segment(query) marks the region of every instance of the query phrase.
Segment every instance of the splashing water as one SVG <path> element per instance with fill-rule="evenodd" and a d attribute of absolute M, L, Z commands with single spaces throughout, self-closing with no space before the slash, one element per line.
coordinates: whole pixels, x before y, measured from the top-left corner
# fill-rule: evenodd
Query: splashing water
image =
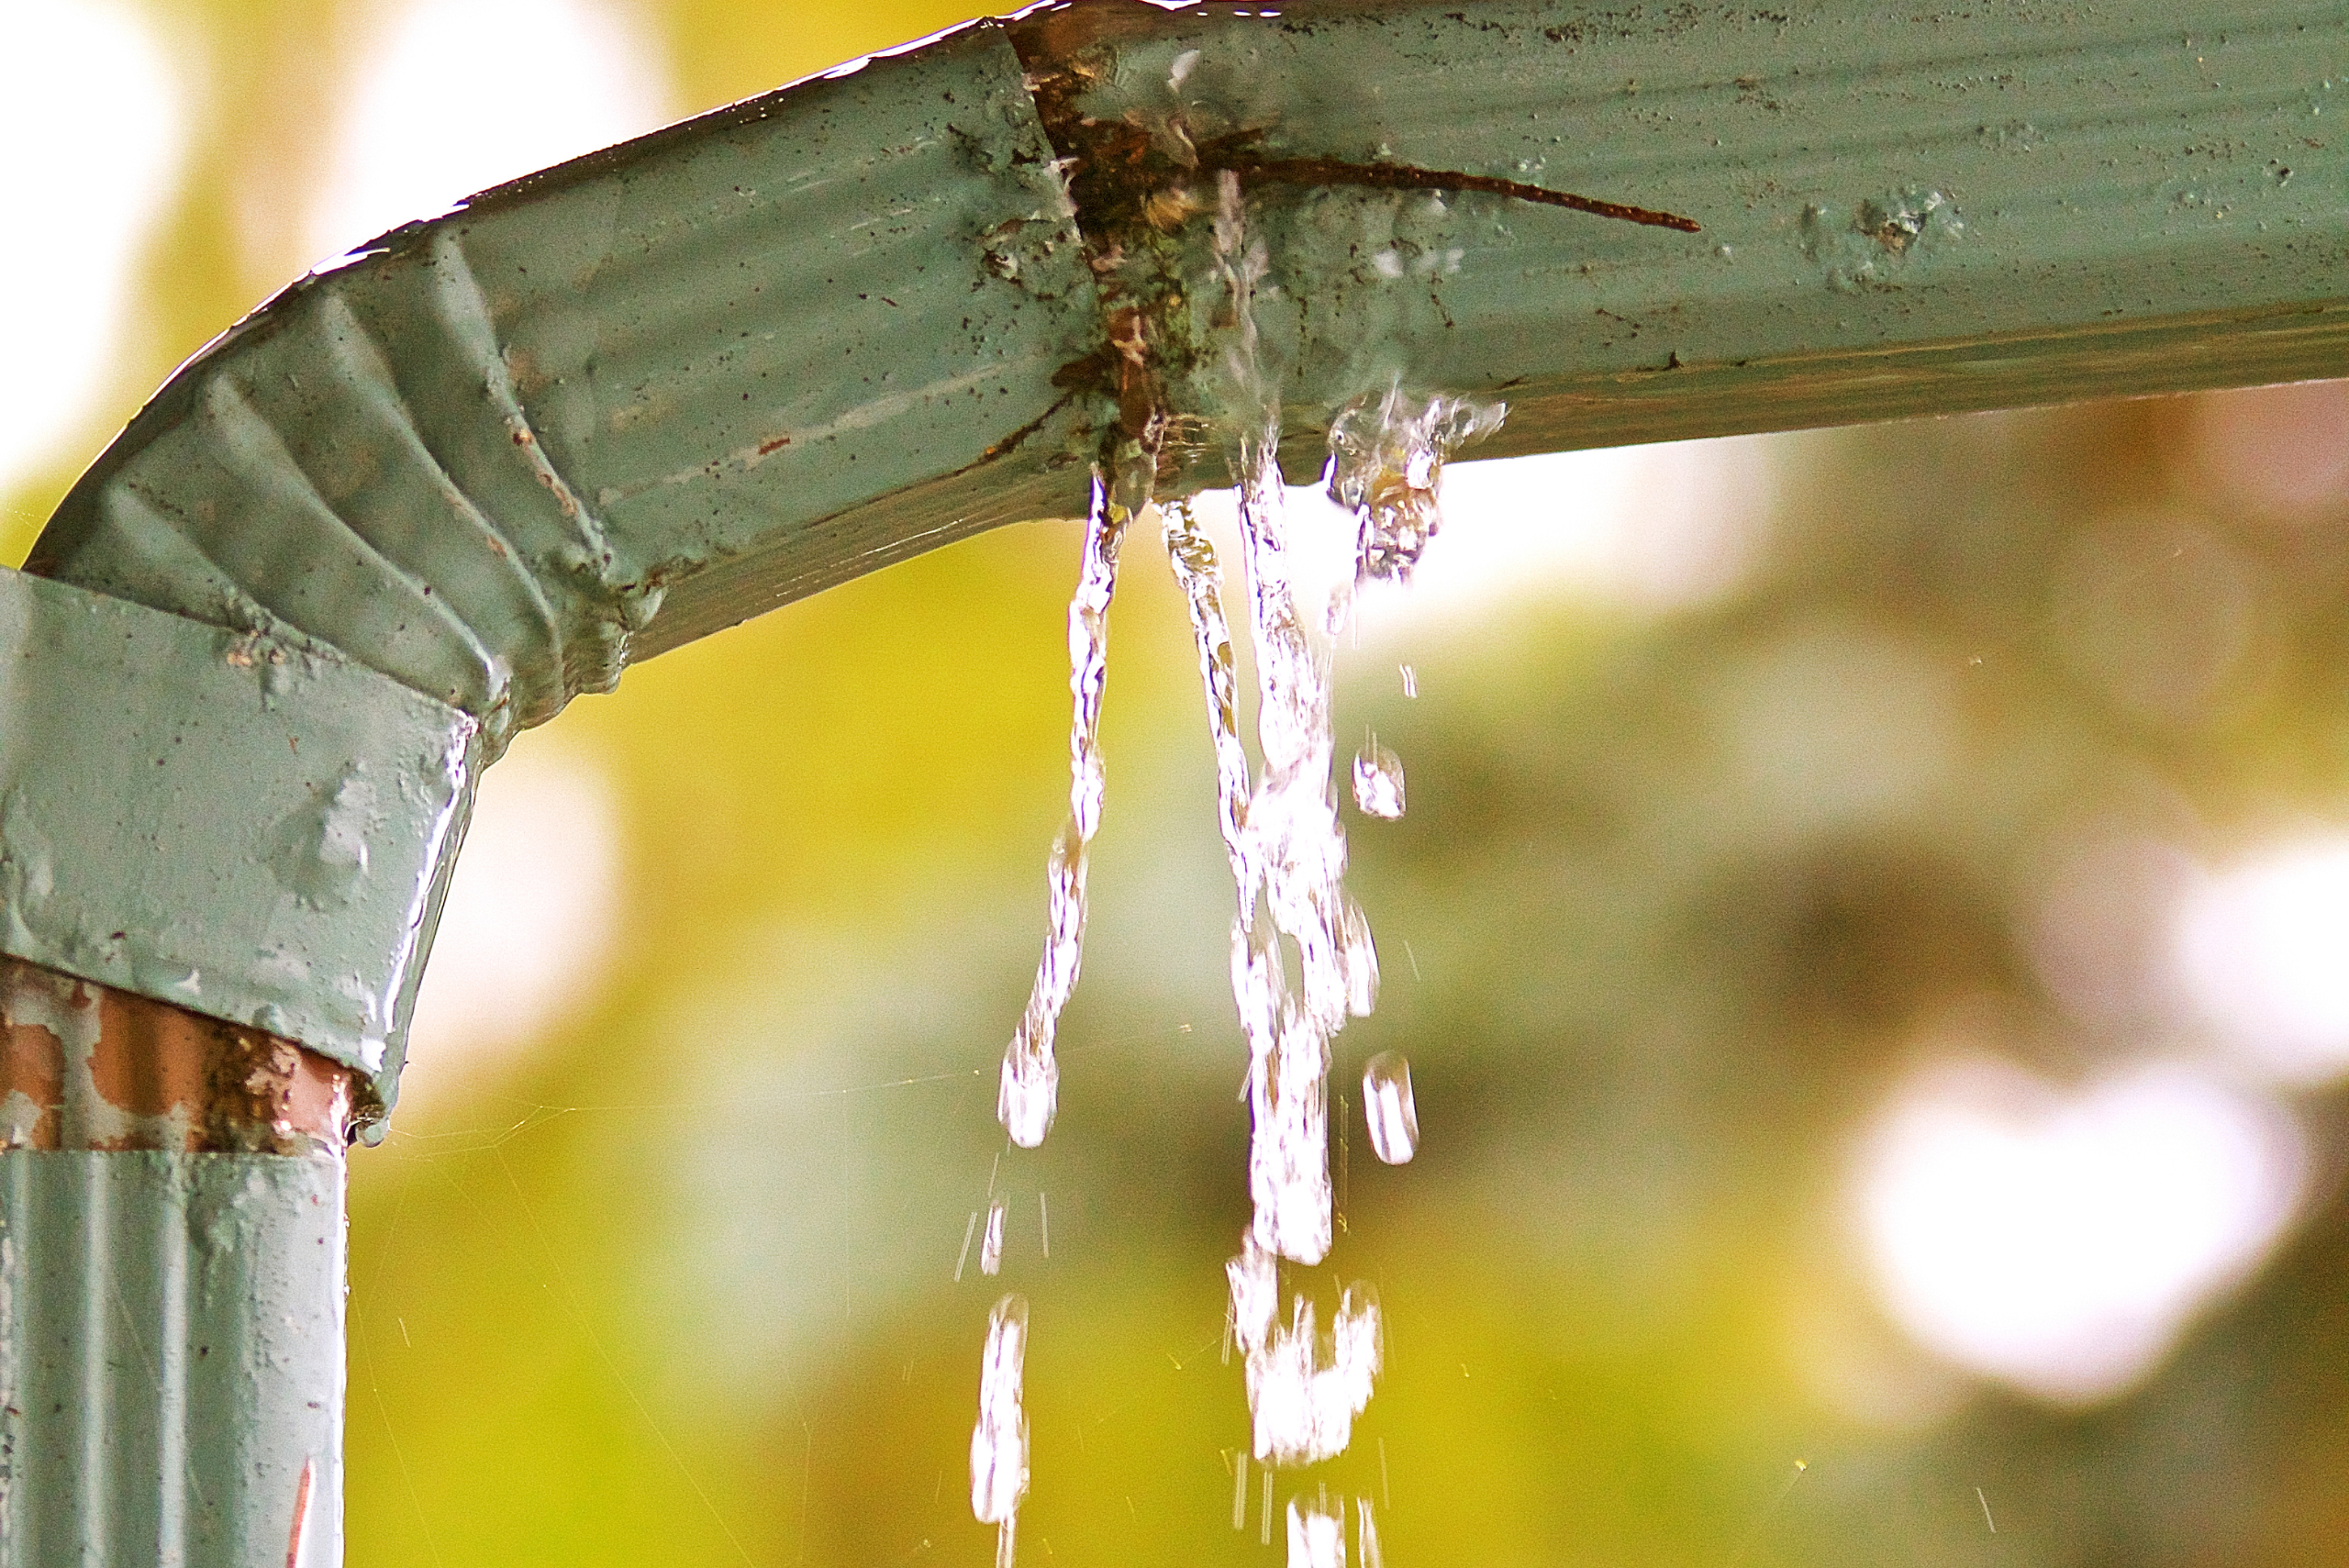
<path fill-rule="evenodd" d="M 991 1312 L 982 1363 L 979 1411 L 971 1443 L 972 1507 L 978 1520 L 998 1526 L 996 1568 L 1013 1568 L 1017 1511 L 1029 1488 L 1029 1431 L 1022 1403 L 1022 1380 L 1029 1313 L 1025 1299 L 1015 1293 L 1001 1297 Z"/>
<path fill-rule="evenodd" d="M 1364 814 L 1387 820 L 1398 819 L 1404 815 L 1405 801 L 1403 762 L 1398 755 L 1372 738 L 1357 753 L 1353 763 L 1353 791 L 1356 806 Z"/>
<path fill-rule="evenodd" d="M 1375 1054 L 1365 1065 L 1364 1079 L 1364 1108 L 1374 1152 L 1382 1162 L 1392 1165 L 1408 1162 L 1415 1154 L 1419 1136 L 1418 1120 L 1408 1061 L 1400 1052 L 1387 1051 Z"/>
<path fill-rule="evenodd" d="M 1056 1110 L 1057 1075 L 1054 1040 L 1059 1018 L 1074 989 L 1081 963 L 1085 911 L 1086 847 L 1097 829 L 1107 784 L 1097 734 L 1107 671 L 1108 615 L 1115 589 L 1119 547 L 1134 504 L 1126 483 L 1113 486 L 1096 471 L 1079 582 L 1069 609 L 1072 708 L 1070 817 L 1054 840 L 1048 861 L 1049 933 L 1027 1006 L 1003 1058 L 996 1115 L 1013 1143 L 1027 1149 L 1041 1144 Z"/>
<path fill-rule="evenodd" d="M 1214 255 L 1233 305 L 1226 362 L 1241 417 L 1233 459 L 1258 695 L 1259 767 L 1252 782 L 1239 727 L 1236 668 L 1215 552 L 1186 500 L 1163 508 L 1163 539 L 1193 624 L 1216 763 L 1219 824 L 1235 882 L 1230 980 L 1249 1056 L 1251 1221 L 1228 1268 L 1230 1338 L 1242 1349 L 1254 1459 L 1263 1466 L 1263 1540 L 1272 1540 L 1274 1467 L 1318 1462 L 1343 1452 L 1382 1369 L 1383 1332 L 1377 1302 L 1364 1284 L 1345 1286 L 1327 1336 L 1309 1296 L 1294 1291 L 1281 1322 L 1281 1264 L 1319 1265 L 1333 1242 L 1328 1084 L 1331 1035 L 1375 1004 L 1379 971 L 1367 919 L 1342 886 L 1347 857 L 1333 771 L 1330 635 L 1343 628 L 1356 587 L 1372 580 L 1405 580 L 1442 522 L 1436 496 L 1442 463 L 1456 447 L 1499 426 L 1503 406 L 1389 390 L 1343 409 L 1330 428 L 1330 496 L 1355 517 L 1354 576 L 1311 627 L 1297 600 L 1278 460 L 1278 400 L 1258 363 L 1253 300 L 1270 290 L 1265 247 L 1249 237 L 1237 174 L 1224 171 L 1214 224 Z M 1123 444 L 1113 481 L 1096 469 L 1080 580 L 1070 607 L 1071 810 L 1048 859 L 1049 932 L 1028 1005 L 1003 1058 L 996 1114 L 1014 1145 L 1038 1146 L 1053 1122 L 1058 1084 L 1053 1037 L 1082 963 L 1087 848 L 1098 826 L 1106 783 L 1098 744 L 1108 613 L 1124 529 L 1152 500 L 1156 437 Z M 1016 1511 L 1029 1486 L 1028 1436 L 1019 1385 L 1029 1323 L 1025 1299 L 1007 1295 L 991 1312 L 972 1454 L 974 1514 L 998 1526 L 997 1568 L 1012 1568 Z M 1410 1159 L 1418 1136 L 1407 1063 L 1382 1054 L 1364 1078 L 1374 1151 L 1390 1164 Z M 1289 1507 L 1290 1568 L 1345 1568 L 1344 1497 L 1331 1510 L 1326 1498 Z M 1403 812 L 1403 764 L 1373 737 L 1353 762 L 1354 801 L 1366 814 L 1393 818 Z M 992 1276 L 1001 1268 L 1006 1205 L 995 1199 L 987 1212 L 980 1270 Z M 1357 1543 L 1364 1568 L 1381 1568 L 1368 1499 L 1359 1499 Z M 1250 1454 L 1237 1455 L 1233 1522 L 1245 1518 Z M 1298 974 L 1292 986 L 1284 949 L 1294 950 Z M 1404 665 L 1404 693 L 1416 696 L 1415 674 Z"/>
<path fill-rule="evenodd" d="M 1287 1509 L 1288 1568 L 1346 1568 L 1342 1511 L 1328 1512 L 1321 1504 L 1298 1498 L 1291 1501 Z"/>
<path fill-rule="evenodd" d="M 1244 1375 L 1252 1415 L 1252 1447 L 1255 1459 L 1268 1466 L 1305 1464 L 1334 1458 L 1350 1444 L 1353 1421 L 1367 1406 L 1383 1361 L 1382 1329 L 1377 1304 L 1365 1284 L 1352 1284 L 1343 1291 L 1330 1335 L 1319 1335 L 1314 1302 L 1301 1292 L 1291 1297 L 1288 1323 L 1275 1322 L 1278 1283 L 1275 1261 L 1249 1239 L 1227 1266 L 1237 1338 L 1245 1351 Z"/>

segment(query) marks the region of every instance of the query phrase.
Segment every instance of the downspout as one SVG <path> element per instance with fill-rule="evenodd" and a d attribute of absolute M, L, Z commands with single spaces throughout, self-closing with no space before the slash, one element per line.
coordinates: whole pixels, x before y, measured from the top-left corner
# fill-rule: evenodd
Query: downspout
<path fill-rule="evenodd" d="M 1165 485 L 1217 482 L 1222 369 L 1204 217 L 1222 179 L 1239 179 L 1272 246 L 1263 355 L 1279 377 L 1292 475 L 1310 474 L 1330 415 L 1397 378 L 1511 403 L 1494 455 L 2337 373 L 2349 328 L 2349 147 L 2329 126 L 2349 96 L 2349 6 L 2114 5 L 2085 13 L 1887 17 L 1870 5 L 1608 12 L 1508 0 L 1187 7 L 1079 0 L 967 28 L 546 172 L 393 233 L 289 289 L 183 367 L 73 488 L 0 602 L 0 951 L 28 966 L 1 1000 L 11 1041 L 0 1253 L 0 1562 L 172 1561 L 122 1534 L 206 1474 L 189 1433 L 261 1430 L 238 1533 L 175 1536 L 187 1563 L 264 1561 L 219 1540 L 286 1540 L 298 1505 L 314 1564 L 339 1554 L 340 1354 L 262 1356 L 243 1402 L 144 1372 L 195 1341 L 192 1300 L 251 1325 L 290 1313 L 340 1343 L 340 1153 L 328 1131 L 272 1114 L 217 1141 L 184 1096 L 66 1124 L 62 1084 L 114 1049 L 83 1019 L 148 1011 L 228 1028 L 223 1062 L 295 1049 L 350 1088 L 360 1139 L 382 1136 L 414 993 L 478 774 L 511 736 L 642 659 L 822 587 L 999 523 L 1077 510 L 1092 460 L 1156 421 Z M 277 1226 L 216 1223 L 205 1195 L 224 1181 Z M 112 1491 L 77 1483 L 97 1452 L 139 1453 Z M 51 1364 L 87 1368 L 80 1402 L 35 1396 Z M 332 1208 L 329 1242 L 286 1218 Z M 1686 222 L 1616 222 L 1609 204 Z M 133 1080 L 180 1083 L 157 1057 Z"/>

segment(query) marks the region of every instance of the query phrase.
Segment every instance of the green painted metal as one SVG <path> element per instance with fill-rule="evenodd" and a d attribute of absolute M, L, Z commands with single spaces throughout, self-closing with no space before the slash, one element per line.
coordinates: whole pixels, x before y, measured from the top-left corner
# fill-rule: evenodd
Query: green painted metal
<path fill-rule="evenodd" d="M 298 1040 L 392 1089 L 407 1012 L 470 799 L 480 754 L 474 720 L 340 656 L 222 628 L 39 578 L 0 571 L 0 951 L 37 964 Z"/>
<path fill-rule="evenodd" d="M 159 1564 L 178 1568 L 281 1568 L 302 1536 L 301 1568 L 325 1568 L 340 1561 L 344 1270 L 342 1160 L 333 1157 L 9 1150 L 0 1153 L 0 1568 Z"/>
<path fill-rule="evenodd" d="M 960 531 L 1064 507 L 1084 463 L 1070 449 L 1071 395 L 1054 378 L 1099 338 L 1089 274 L 1018 59 L 998 28 L 985 28 L 700 118 L 492 193 L 447 218 L 395 231 L 344 265 L 299 282 L 183 369 L 71 492 L 36 546 L 28 569 L 193 617 L 328 646 L 483 720 L 493 740 L 549 717 L 578 690 L 608 688 L 624 663 Z"/>
<path fill-rule="evenodd" d="M 1040 11 L 1019 27 L 1035 72 L 1064 78 L 1074 146 L 1120 161 L 1119 181 L 1213 206 L 1216 164 L 1240 171 L 1273 290 L 1257 303 L 1260 356 L 1281 389 L 1292 469 L 1318 470 L 1330 414 L 1392 380 L 1508 397 L 1512 414 L 1489 455 L 1715 435 L 2349 373 L 2349 8 L 2338 4 L 1874 5 L 1599 6 L 1531 2 L 1405 6 L 1307 2 L 1164 13 L 1105 3 Z M 1109 282 L 1145 305 L 1172 293 L 1187 306 L 1163 312 L 1168 401 L 1210 418 L 1229 400 L 1216 311 L 1224 295 L 1203 218 L 1169 230 L 1130 218 L 1118 235 L 1131 260 Z M 1463 172 L 1685 214 L 1701 233 L 1643 227 L 1475 191 L 1417 190 L 1251 177 L 1251 169 L 1302 161 Z"/>
<path fill-rule="evenodd" d="M 1510 401 L 1495 454 L 2325 373 L 2341 367 L 2349 308 L 2349 145 L 2332 129 L 2349 99 L 2349 6 L 2103 4 L 1888 13 L 1870 5 L 1609 10 L 1507 0 L 1443 7 L 1353 0 L 1166 10 L 1125 0 L 1080 0 L 971 28 L 548 172 L 395 233 L 289 290 L 182 370 L 66 498 L 28 564 L 41 575 L 367 666 L 482 720 L 488 751 L 639 659 L 846 576 L 1005 520 L 1075 509 L 1087 462 L 1117 428 L 1171 415 L 1170 483 L 1220 477 L 1217 424 L 1231 402 L 1210 218 L 1225 172 L 1240 180 L 1271 269 L 1256 317 L 1298 475 L 1319 465 L 1319 432 L 1336 407 L 1401 379 Z M 399 1009 L 354 1036 L 344 1001 L 275 1002 L 299 1039 L 333 1052 L 398 1036 Z M 1509 183 L 1685 214 L 1699 233 L 1630 224 L 1506 195 Z M 333 952 L 292 950 L 328 994 L 351 973 Z M 187 1001 L 167 980 L 112 966 L 100 978 Z M 414 857 L 394 858 L 392 902 L 408 896 Z"/>
<path fill-rule="evenodd" d="M 1296 475 L 1318 467 L 1328 417 L 1397 379 L 1511 403 L 1494 455 L 2340 373 L 2349 322 L 2349 4 L 2201 3 L 1601 6 L 1510 0 L 1327 0 L 1164 10 L 1127 0 L 1081 0 L 972 28 L 548 172 L 395 233 L 283 295 L 182 369 L 69 495 L 0 603 L 0 946 L 52 967 L 289 1035 L 395 1084 L 399 1040 L 475 771 L 510 735 L 641 659 L 807 593 L 1000 522 L 1076 510 L 1090 459 L 1165 416 L 1167 484 L 1219 479 L 1230 323 L 1208 223 L 1229 174 L 1270 268 L 1255 315 Z M 280 1562 L 295 1486 L 311 1466 L 318 1563 L 336 1556 L 341 1266 L 339 1167 L 301 1158 L 17 1151 L 0 1154 L 1 1550 L 21 1562 Z M 1683 214 L 1697 233 L 1559 209 L 1515 185 Z"/>

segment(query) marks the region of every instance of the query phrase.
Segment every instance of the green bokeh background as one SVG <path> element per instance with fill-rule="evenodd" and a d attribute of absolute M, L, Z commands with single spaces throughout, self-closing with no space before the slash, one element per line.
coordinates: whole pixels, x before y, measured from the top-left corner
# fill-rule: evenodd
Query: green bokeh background
<path fill-rule="evenodd" d="M 1341 657 L 1341 736 L 1372 725 L 1410 766 L 1409 816 L 1353 826 L 1354 884 L 1386 957 L 1382 1006 L 1339 1039 L 1341 1084 L 1375 1050 L 1409 1052 L 1427 1142 L 1414 1165 L 1390 1171 L 1348 1150 L 1339 1268 L 1381 1292 L 1390 1364 L 1350 1456 L 1297 1482 L 1380 1497 L 1387 1562 L 1435 1564 L 2275 1564 L 2339 1561 L 2349 1534 L 2349 1217 L 2332 1195 L 2343 1129 L 2337 1098 L 2304 1099 L 2317 1195 L 2280 1252 L 2136 1392 L 2081 1413 L 1939 1380 L 1873 1308 L 1847 1221 L 1851 1142 L 1934 1018 L 1976 1018 L 2039 1072 L 2079 1081 L 2157 1042 L 2069 1020 L 2022 954 L 2051 845 L 2079 822 L 2136 822 L 2214 854 L 2283 811 L 2340 819 L 2349 784 L 2349 504 L 2283 525 L 2180 464 L 2196 401 L 2177 398 L 1787 439 L 1768 557 L 1740 593 L 1702 611 L 1645 617 L 1560 598 Z M 412 1116 L 353 1161 L 349 1561 L 372 1564 L 984 1564 L 994 1542 L 967 1509 L 967 1448 L 986 1307 L 1006 1284 L 1030 1296 L 1035 1488 L 1022 1519 L 1023 1562 L 1276 1562 L 1230 1520 L 1230 1451 L 1246 1440 L 1239 1373 L 1221 1359 L 1222 1265 L 1245 1215 L 1241 1048 L 1224 986 L 1225 881 L 1186 625 L 1153 540 L 1134 539 L 1117 608 L 1106 740 L 1112 769 L 1084 981 L 1064 1028 L 1061 1120 L 1042 1151 L 1006 1155 L 992 1117 L 994 1062 L 1025 994 L 1041 923 L 1043 851 L 1065 808 L 1065 605 L 1078 550 L 1072 525 L 1036 522 L 941 550 L 662 658 L 552 727 L 617 783 L 626 832 L 622 941 L 590 1005 L 490 1088 Z M 232 191 L 276 163 L 332 91 L 333 8 L 289 0 L 181 0 L 156 7 L 205 72 L 192 182 L 152 258 L 111 419 L 280 279 L 246 276 Z M 747 95 L 959 18 L 925 6 L 799 6 L 679 0 L 644 7 L 668 46 L 681 113 Z M 1896 809 L 1835 813 L 1772 794 L 1750 755 L 1753 695 L 1794 684 L 1838 699 L 1781 740 L 1824 759 L 1901 753 L 1917 692 L 1947 717 L 1945 770 Z M 2176 530 L 2221 551 L 2250 595 L 2250 649 L 2190 713 L 2150 710 L 2127 677 L 2206 594 Z M 1013 1204 L 1007 1280 L 953 1279 L 958 1245 L 993 1181 Z M 11 561 L 104 431 L 5 503 Z M 1898 1398 L 1948 1393 L 1937 1418 L 1867 1418 L 1820 1365 Z M 2083 598 L 2082 540 L 2122 563 Z"/>

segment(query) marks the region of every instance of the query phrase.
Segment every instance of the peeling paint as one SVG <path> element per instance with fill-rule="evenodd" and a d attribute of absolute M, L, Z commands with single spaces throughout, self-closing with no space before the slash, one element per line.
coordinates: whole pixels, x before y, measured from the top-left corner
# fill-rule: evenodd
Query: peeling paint
<path fill-rule="evenodd" d="M 645 658 L 805 594 L 996 524 L 1078 510 L 1085 461 L 1119 435 L 1161 454 L 1168 481 L 1197 479 L 1231 395 L 1208 226 L 1211 174 L 1241 181 L 1266 248 L 1252 329 L 1303 478 L 1338 411 L 1403 380 L 1511 402 L 1494 455 L 2333 374 L 2349 342 L 2349 141 L 2312 139 L 2318 36 L 2341 38 L 2349 7 L 2205 6 L 2197 22 L 2231 37 L 2222 101 L 2177 58 L 2162 5 L 1904 14 L 1849 0 L 1785 13 L 1674 7 L 1575 19 L 1535 0 L 1437 7 L 1305 0 L 1265 12 L 1074 0 L 869 59 L 474 198 L 299 282 L 184 366 L 66 496 L 23 574 L 0 573 L 0 951 L 77 978 L 16 984 L 0 1035 L 0 1568 L 95 1556 L 209 1564 L 339 1556 L 343 1174 L 295 1102 L 311 1079 L 284 1040 L 242 1040 L 244 1075 L 184 1093 L 109 1057 L 102 984 L 185 1004 L 224 1029 L 292 1037 L 373 1079 L 373 1129 L 395 1094 L 403 1029 L 478 773 L 512 735 Z M 156 1330 L 156 1377 L 116 1376 L 87 1407 L 72 1355 L 109 1345 L 107 1298 Z M 1997 61 L 2002 122 L 1991 128 L 1951 61 Z M 187 1152 L 249 1135 L 273 1152 Z"/>
<path fill-rule="evenodd" d="M 2349 343 L 2349 215 L 2327 196 L 2349 177 L 2349 144 L 2310 145 L 2310 17 L 2349 22 L 2340 4 L 2288 17 L 2240 0 L 2200 17 L 2230 34 L 2230 96 L 2210 103 L 2152 0 L 2087 13 L 1900 16 L 1851 1 L 1796 14 L 1676 10 L 1567 21 L 1541 0 L 1481 0 L 1469 10 L 1310 0 L 1266 14 L 1078 0 L 969 26 L 480 195 L 297 284 L 186 365 L 72 490 L 34 550 L 32 572 L 220 628 L 207 656 L 224 673 L 259 672 L 258 709 L 300 728 L 357 662 L 478 722 L 468 767 L 628 664 L 818 588 L 997 523 L 1078 509 L 1085 465 L 1115 433 L 1159 450 L 1166 484 L 1221 477 L 1208 431 L 1230 399 L 1203 194 L 1218 174 L 1241 177 L 1270 259 L 1257 302 L 1261 364 L 1278 387 L 1291 478 L 1318 470 L 1329 419 L 1398 380 L 1511 402 L 1491 455 L 2328 373 Z M 333 792 L 262 873 L 299 913 L 224 946 L 203 922 L 91 909 L 73 866 L 100 832 L 0 791 L 0 947 L 299 1037 L 392 1079 L 446 856 L 463 823 L 420 784 L 435 766 L 373 758 L 369 807 L 320 771 L 301 787 Z M 167 899 L 190 910 L 253 906 L 251 845 L 213 836 L 224 885 Z M 1984 117 L 1980 72 L 1997 62 L 1999 117 Z M 2288 247 L 2224 219 L 2254 206 Z M 193 841 L 135 828 L 167 862 Z M 256 828 L 300 817 L 290 794 Z"/>
<path fill-rule="evenodd" d="M 292 1037 L 371 1076 L 395 1062 L 415 979 L 481 761 L 473 719 L 344 661 L 11 572 L 0 574 L 0 952 L 95 983 L 196 1008 L 230 1023 Z"/>
<path fill-rule="evenodd" d="M 340 1155 L 347 1141 L 351 1105 L 346 1070 L 280 1039 L 14 961 L 0 962 L 0 1147 L 40 1150 L 224 1151 Z"/>

